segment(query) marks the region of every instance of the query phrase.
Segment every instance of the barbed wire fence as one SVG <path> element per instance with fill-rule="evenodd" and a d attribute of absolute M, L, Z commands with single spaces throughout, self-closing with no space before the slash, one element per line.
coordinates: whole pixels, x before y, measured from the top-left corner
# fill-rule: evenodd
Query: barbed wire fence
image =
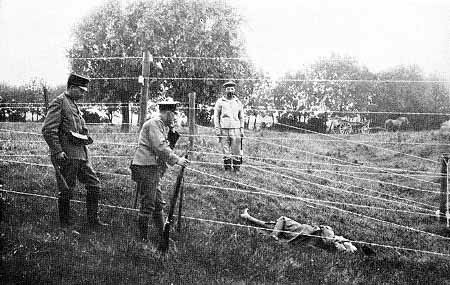
<path fill-rule="evenodd" d="M 266 173 L 283 177 L 301 184 L 308 184 L 315 187 L 362 197 L 371 201 L 381 201 L 404 208 L 382 207 L 328 200 L 301 197 L 296 195 L 290 195 L 237 181 L 209 173 L 205 171 L 189 167 L 190 171 L 216 180 L 237 185 L 241 188 L 230 188 L 196 183 L 188 180 L 187 185 L 208 188 L 223 191 L 231 191 L 249 194 L 266 195 L 279 198 L 299 200 L 308 205 L 316 206 L 396 227 L 444 240 L 450 240 L 450 238 L 408 226 L 398 224 L 341 208 L 344 207 L 363 208 L 414 215 L 435 216 L 438 207 L 427 203 L 371 189 L 361 187 L 332 178 L 321 175 L 310 174 L 311 168 L 304 171 L 294 167 L 284 167 L 266 162 L 277 158 L 245 156 L 254 163 L 246 166 L 260 173 Z M 399 170 L 391 170 L 365 165 L 360 165 L 341 159 L 272 142 L 278 138 L 267 138 L 254 136 L 247 139 L 276 148 L 285 148 L 291 151 L 299 152 L 321 160 L 335 162 L 321 162 L 331 165 L 356 168 L 365 174 L 368 170 L 382 172 L 392 176 L 401 176 L 419 182 L 433 185 L 438 184 L 407 174 L 394 172 Z M 177 77 L 163 77 L 144 76 L 128 77 L 91 77 L 92 80 L 147 80 L 226 81 L 230 80 L 241 81 L 259 81 L 268 79 L 254 78 Z M 300 79 L 279 79 L 278 82 L 343 82 L 382 83 L 450 83 L 450 81 L 420 80 L 390 80 L 322 79 L 312 80 Z M 390 152 L 432 164 L 438 164 L 441 162 L 399 151 L 373 145 L 363 141 L 359 142 L 334 135 L 326 135 L 329 141 L 362 145 L 371 148 Z M 344 173 L 334 172 L 337 176 L 374 183 L 381 183 L 414 191 L 435 195 L 442 192 L 388 182 L 376 179 L 371 179 L 358 177 L 344 169 Z M 43 158 L 46 154 L 33 154 L 18 153 L 0 155 L 0 163 L 22 164 L 39 167 L 51 167 L 51 165 L 39 163 L 6 159 L 2 158 Z M 450 253 L 445 253 L 356 240 L 352 242 L 400 250 L 444 256 L 449 257 Z M 400 114 L 417 115 L 450 116 L 448 113 L 381 112 L 335 111 L 328 110 L 327 113 L 352 114 L 381 114 L 396 115 Z M 20 134 L 40 136 L 40 133 L 1 128 L 0 134 L 6 133 L 10 134 L 10 139 L 0 141 L 17 144 L 26 142 L 15 138 L 12 134 Z M 27 105 L 17 102 L 13 104 L 1 103 L 0 110 L 16 109 L 45 108 L 36 103 Z M 242 60 L 245 58 L 201 57 L 153 57 L 158 59 L 227 60 Z M 233 223 L 206 218 L 184 216 L 185 219 L 227 225 L 234 227 L 249 227 Z M 103 58 L 74 58 L 71 60 L 141 60 L 143 57 L 105 57 Z M 319 141 L 318 137 L 324 134 L 299 127 L 281 123 L 276 124 L 303 132 L 316 135 L 311 141 Z M 0 191 L 5 193 L 55 199 L 54 197 L 39 194 L 0 189 Z M 101 153 L 92 157 L 103 159 L 125 159 L 129 156 L 121 156 L 105 155 Z M 124 103 L 91 103 L 80 104 L 86 108 L 97 105 L 116 106 Z M 126 133 L 91 133 L 104 139 L 108 136 L 130 135 Z M 211 161 L 193 160 L 193 165 L 220 166 Z M 211 133 L 206 135 L 190 134 L 186 138 L 217 138 Z M 325 185 L 312 181 L 312 177 L 320 179 L 325 179 L 336 186 Z M 378 194 L 376 196 L 349 190 L 352 186 L 357 188 Z M 135 145 L 108 141 L 98 143 L 131 147 Z M 106 175 L 119 176 L 127 180 L 128 175 L 108 172 L 98 172 Z M 200 155 L 220 156 L 222 154 L 203 151 L 195 151 Z M 106 207 L 130 211 L 136 210 L 121 206 L 102 205 Z M 419 174 L 443 178 L 442 174 L 431 173 L 424 171 Z M 280 112 L 285 112 L 285 109 L 269 109 L 263 111 Z M 311 177 L 311 180 L 298 177 L 299 174 Z M 42 143 L 44 140 L 35 140 L 31 143 Z M 313 109 L 301 113 L 315 113 Z M 134 103 L 130 105 L 136 108 L 139 103 Z M 405 210 L 412 207 L 418 211 Z M 290 162 L 302 163 L 299 159 Z M 0 124 L 21 124 L 11 122 L 5 123 Z M 194 110 L 204 110 L 200 106 Z M 254 107 L 249 110 L 261 110 Z M 448 201 L 447 203 L 447 221 L 448 219 Z M 291 139 L 297 142 L 297 137 Z M 189 107 L 181 107 L 182 110 Z M 246 189 L 259 190 L 252 191 Z"/>

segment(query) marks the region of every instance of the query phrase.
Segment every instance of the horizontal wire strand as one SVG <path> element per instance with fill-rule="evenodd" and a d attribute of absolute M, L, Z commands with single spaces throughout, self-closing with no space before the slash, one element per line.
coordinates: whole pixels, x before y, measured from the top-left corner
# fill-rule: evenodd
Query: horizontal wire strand
<path fill-rule="evenodd" d="M 370 182 L 374 182 L 389 185 L 395 186 L 421 192 L 425 192 L 439 194 L 442 192 L 410 187 L 411 186 L 397 184 L 380 180 L 370 179 L 362 177 L 346 175 L 341 173 L 335 173 L 331 170 L 320 170 L 317 172 L 325 172 L 350 178 L 355 179 L 364 180 Z M 295 173 L 300 174 L 310 175 L 307 171 L 317 171 L 313 169 L 297 169 L 290 167 L 268 166 L 263 166 L 266 168 L 286 170 L 294 171 Z M 199 161 L 190 161 L 195 164 L 218 165 L 224 165 L 219 163 L 214 163 Z M 252 167 L 245 164 L 240 167 Z M 321 176 L 317 176 L 318 178 L 327 179 Z M 334 180 L 337 183 L 342 183 L 342 182 Z M 372 191 L 372 190 L 365 188 L 361 188 L 367 190 Z M 344 173 L 352 173 L 346 171 Z M 300 173 L 297 172 L 300 171 Z"/>
<path fill-rule="evenodd" d="M 369 195 L 356 192 L 349 191 L 335 187 L 325 185 L 321 185 L 319 184 L 316 186 L 321 187 L 328 188 L 337 192 L 342 192 L 355 195 L 364 196 L 371 199 L 378 200 L 386 202 L 394 203 L 403 205 L 420 209 L 426 211 L 435 213 L 435 210 L 428 209 L 420 207 L 416 205 L 407 204 L 407 203 L 399 201 L 391 200 L 379 197 Z M 211 177 L 221 180 L 233 183 L 244 187 L 251 188 L 265 192 L 279 194 L 279 192 L 273 191 L 256 186 L 254 186 L 243 183 L 229 179 L 225 178 L 198 170 L 194 169 L 188 167 L 189 170 Z M 432 207 L 436 209 L 438 208 L 436 207 Z"/>
<path fill-rule="evenodd" d="M 327 200 L 314 199 L 308 198 L 304 198 L 296 196 L 283 194 L 279 194 L 258 192 L 240 189 L 234 188 L 221 187 L 217 186 L 201 184 L 196 183 L 186 182 L 185 185 L 189 185 L 207 188 L 236 192 L 248 194 L 252 194 L 266 196 L 279 197 L 289 199 L 304 201 L 310 201 L 326 203 L 331 204 L 336 204 L 362 208 L 390 211 L 408 214 L 428 216 L 429 217 L 436 217 L 436 214 L 419 212 L 415 212 L 411 211 L 380 207 L 365 205 L 349 203 L 331 201 Z"/>
<path fill-rule="evenodd" d="M 373 246 L 386 248 L 400 250 L 408 251 L 425 254 L 440 255 L 438 256 L 450 257 L 450 254 L 424 250 L 408 248 L 404 247 L 388 245 L 380 244 L 369 242 L 353 240 L 347 240 L 350 242 L 358 244 L 372 245 Z M 182 215 L 181 217 L 187 220 L 192 220 L 200 222 L 206 222 L 244 228 L 256 229 L 265 231 L 270 230 L 266 228 L 246 225 L 238 224 L 216 220 L 193 217 Z M 18 195 L 37 197 L 47 199 L 57 200 L 59 198 L 52 196 L 22 192 L 8 190 L 0 188 L 0 192 L 8 193 Z M 137 209 L 126 207 L 99 203 L 99 206 L 105 207 L 107 208 L 116 209 L 134 212 L 140 211 Z M 75 200 L 71 200 L 72 202 L 81 204 L 85 204 L 85 201 Z M 283 231 L 285 230 L 279 232 L 297 234 L 299 233 L 288 231 Z M 306 236 L 317 238 L 317 236 L 311 235 L 303 235 Z M 327 239 L 331 239 L 333 238 L 320 237 Z"/>

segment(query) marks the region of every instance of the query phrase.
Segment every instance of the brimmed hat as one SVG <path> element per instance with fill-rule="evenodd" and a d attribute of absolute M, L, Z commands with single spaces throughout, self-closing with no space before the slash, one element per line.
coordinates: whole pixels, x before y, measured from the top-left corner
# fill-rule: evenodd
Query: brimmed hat
<path fill-rule="evenodd" d="M 237 84 L 233 81 L 229 81 L 223 84 L 223 86 L 224 88 L 229 87 L 235 87 L 236 85 Z"/>
<path fill-rule="evenodd" d="M 88 90 L 87 86 L 88 86 L 90 80 L 86 77 L 81 76 L 73 73 L 72 72 L 69 76 L 67 84 L 68 87 L 72 85 L 77 86 L 86 91 Z"/>
<path fill-rule="evenodd" d="M 180 102 L 176 101 L 175 101 L 170 97 L 166 99 L 157 103 L 160 111 L 167 111 L 165 110 L 171 111 L 175 111 L 178 103 Z"/>

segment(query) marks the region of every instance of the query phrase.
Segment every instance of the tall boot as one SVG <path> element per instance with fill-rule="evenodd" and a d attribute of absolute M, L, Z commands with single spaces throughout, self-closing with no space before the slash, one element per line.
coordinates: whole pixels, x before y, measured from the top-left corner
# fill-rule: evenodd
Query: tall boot
<path fill-rule="evenodd" d="M 59 196 L 61 197 L 58 198 L 58 206 L 59 214 L 60 226 L 63 227 L 67 227 L 72 225 L 70 215 L 70 201 L 68 198 Z"/>
<path fill-rule="evenodd" d="M 102 226 L 107 226 L 109 225 L 99 220 L 98 215 L 98 207 L 99 193 L 99 189 L 97 188 L 88 188 L 87 191 L 86 201 L 87 217 L 89 226 L 93 227 Z"/>
<path fill-rule="evenodd" d="M 231 168 L 232 160 L 229 158 L 224 158 L 224 168 L 226 171 L 231 170 Z"/>
<path fill-rule="evenodd" d="M 233 159 L 233 168 L 235 172 L 239 172 L 240 170 L 241 161 L 237 159 Z"/>
<path fill-rule="evenodd" d="M 148 228 L 149 216 L 147 215 L 140 215 L 139 214 L 137 223 L 139 232 L 139 239 L 144 242 L 147 242 L 148 240 Z"/>

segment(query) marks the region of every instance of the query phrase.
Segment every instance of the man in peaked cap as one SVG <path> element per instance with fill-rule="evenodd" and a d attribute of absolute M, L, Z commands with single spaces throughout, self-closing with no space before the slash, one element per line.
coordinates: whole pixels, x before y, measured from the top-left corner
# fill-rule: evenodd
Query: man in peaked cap
<path fill-rule="evenodd" d="M 56 174 L 57 186 L 59 190 L 58 202 L 59 216 L 61 226 L 66 227 L 72 224 L 70 214 L 70 203 L 77 180 L 84 184 L 87 192 L 86 199 L 87 217 L 89 226 L 95 227 L 108 225 L 99 220 L 98 215 L 98 204 L 100 192 L 100 182 L 89 161 L 87 145 L 93 142 L 88 133 L 85 122 L 76 102 L 86 94 L 89 81 L 88 78 L 72 73 L 69 77 L 67 83 L 67 90 L 62 94 L 56 97 L 51 103 L 43 125 L 42 132 L 50 150 L 52 163 L 55 169 Z"/>
<path fill-rule="evenodd" d="M 222 147 L 224 166 L 224 170 L 231 170 L 233 166 L 234 171 L 239 171 L 241 162 L 240 155 L 240 147 L 243 134 L 244 120 L 243 105 L 239 99 L 235 94 L 235 88 L 236 84 L 232 81 L 227 81 L 223 86 L 225 90 L 225 95 L 219 98 L 216 103 L 214 109 L 214 123 L 216 136 L 219 136 L 219 141 Z"/>
<path fill-rule="evenodd" d="M 147 120 L 143 125 L 139 135 L 138 146 L 136 150 L 131 164 L 132 178 L 137 184 L 141 199 L 140 211 L 139 211 L 137 224 L 140 240 L 146 242 L 148 238 L 148 225 L 151 215 L 157 231 L 159 242 L 162 236 L 164 227 L 163 208 L 164 203 L 162 199 L 162 194 L 160 186 L 160 181 L 167 168 L 167 164 L 172 165 L 186 165 L 190 162 L 182 157 L 177 156 L 172 149 L 175 145 L 174 141 L 169 142 L 166 135 L 174 124 L 176 107 L 178 102 L 171 100 L 166 100 L 158 103 L 160 115 Z"/>

